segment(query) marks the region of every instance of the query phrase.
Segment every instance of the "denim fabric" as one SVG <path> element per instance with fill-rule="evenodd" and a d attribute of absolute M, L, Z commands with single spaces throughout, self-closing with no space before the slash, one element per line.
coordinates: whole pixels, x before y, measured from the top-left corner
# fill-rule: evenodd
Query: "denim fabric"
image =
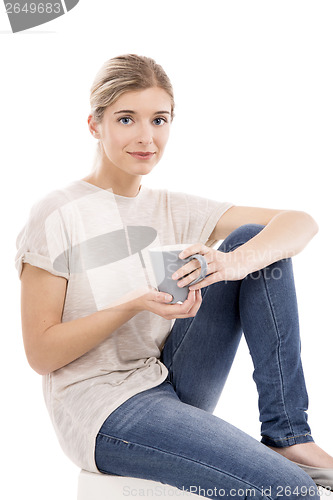
<path fill-rule="evenodd" d="M 104 422 L 96 438 L 95 458 L 97 467 L 102 473 L 150 479 L 213 498 L 228 496 L 245 499 L 250 496 L 271 498 L 314 497 L 318 496 L 315 484 L 309 476 L 296 465 L 263 444 L 282 447 L 313 440 L 307 420 L 308 399 L 301 362 L 297 304 L 291 259 L 283 259 L 238 281 L 218 282 L 202 289 L 202 305 L 194 318 L 177 319 L 164 346 L 161 359 L 169 371 L 167 379 L 160 385 L 137 394 L 118 407 Z M 258 388 L 262 443 L 213 414 L 232 364 L 243 332 L 254 364 L 253 377 Z M 238 228 L 225 239 L 218 250 L 224 252 L 232 251 L 256 235 L 264 226 L 249 224 Z"/>

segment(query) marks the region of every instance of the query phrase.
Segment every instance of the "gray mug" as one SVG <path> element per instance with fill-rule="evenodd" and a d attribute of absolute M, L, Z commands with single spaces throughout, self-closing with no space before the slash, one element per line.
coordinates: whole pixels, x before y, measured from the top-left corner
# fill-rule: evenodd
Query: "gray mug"
<path fill-rule="evenodd" d="M 188 296 L 189 286 L 198 282 L 205 278 L 207 274 L 207 263 L 205 257 L 199 254 L 195 254 L 185 259 L 180 259 L 179 256 L 182 250 L 190 246 L 191 244 L 183 245 L 170 245 L 148 249 L 156 281 L 157 289 L 162 292 L 165 292 L 173 296 L 173 300 L 168 304 L 174 304 L 178 302 L 184 302 Z M 172 275 L 181 267 L 193 259 L 197 259 L 201 266 L 201 271 L 199 277 L 184 287 L 178 287 L 177 283 L 179 280 L 172 279 Z M 178 279 L 183 279 L 183 277 Z"/>

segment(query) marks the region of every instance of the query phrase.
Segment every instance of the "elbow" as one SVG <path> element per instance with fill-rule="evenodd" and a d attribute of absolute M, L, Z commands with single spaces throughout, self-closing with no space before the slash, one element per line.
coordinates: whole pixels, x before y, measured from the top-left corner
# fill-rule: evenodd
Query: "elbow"
<path fill-rule="evenodd" d="M 30 367 L 38 374 L 44 376 L 42 375 L 46 375 L 51 372 L 48 370 L 40 364 L 27 357 L 28 362 Z"/>
<path fill-rule="evenodd" d="M 42 375 L 46 375 L 52 371 L 45 366 L 45 361 L 44 359 L 44 363 L 41 361 L 35 350 L 31 352 L 30 352 L 26 348 L 26 357 L 29 365 L 37 374 Z"/>
<path fill-rule="evenodd" d="M 35 334 L 28 330 L 24 330 L 23 334 L 25 355 L 29 365 L 36 373 L 43 376 L 48 374 L 58 368 L 55 362 L 54 355 L 51 348 L 43 342 L 44 336 L 43 334 Z"/>
<path fill-rule="evenodd" d="M 40 367 L 38 367 L 34 369 L 38 374 L 42 376 L 47 375 L 52 372 L 50 371 L 52 370 L 45 370 L 47 369 Z"/>
<path fill-rule="evenodd" d="M 305 212 L 304 213 L 304 214 L 309 222 L 309 226 L 311 230 L 312 236 L 313 237 L 318 233 L 319 229 L 319 227 L 317 223 L 311 215 Z"/>
<path fill-rule="evenodd" d="M 44 353 L 40 353 L 34 352 L 33 355 L 26 354 L 27 359 L 30 366 L 34 371 L 40 375 L 47 375 L 65 366 L 65 364 L 57 362 L 57 360 L 49 358 Z"/>
<path fill-rule="evenodd" d="M 302 211 L 291 211 L 291 212 L 294 216 L 294 221 L 297 225 L 298 227 L 302 229 L 303 232 L 308 234 L 309 235 L 309 239 L 313 238 L 317 233 L 319 231 L 319 227 L 317 223 L 314 219 L 309 213 Z"/>
<path fill-rule="evenodd" d="M 38 369 L 35 369 L 34 371 L 40 375 L 43 376 L 47 375 L 47 374 L 51 372 L 42 370 Z"/>

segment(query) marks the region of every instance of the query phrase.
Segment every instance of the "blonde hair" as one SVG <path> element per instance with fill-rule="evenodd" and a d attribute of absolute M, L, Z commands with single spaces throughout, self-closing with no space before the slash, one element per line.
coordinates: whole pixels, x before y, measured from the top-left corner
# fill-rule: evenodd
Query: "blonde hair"
<path fill-rule="evenodd" d="M 127 92 L 147 89 L 153 87 L 158 87 L 164 89 L 170 97 L 171 101 L 171 122 L 174 117 L 174 106 L 175 108 L 173 89 L 170 80 L 162 67 L 151 58 L 134 54 L 127 54 L 121 56 L 115 57 L 106 61 L 97 73 L 90 90 L 90 96 L 91 114 L 98 125 L 103 119 L 104 113 L 107 107 L 114 103 L 121 95 Z M 98 142 L 97 149 L 97 155 L 100 155 L 100 142 Z"/>

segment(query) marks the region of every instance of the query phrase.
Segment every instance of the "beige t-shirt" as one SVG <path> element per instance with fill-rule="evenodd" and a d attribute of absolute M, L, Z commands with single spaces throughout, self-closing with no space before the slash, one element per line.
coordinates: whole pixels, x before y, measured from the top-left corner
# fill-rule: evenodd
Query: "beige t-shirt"
<path fill-rule="evenodd" d="M 64 277 L 68 281 L 62 320 L 64 322 L 86 316 L 110 306 L 126 294 L 148 285 L 156 287 L 147 248 L 162 245 L 203 243 L 212 246 L 217 242 L 207 240 L 220 217 L 232 204 L 207 199 L 179 192 L 170 192 L 164 189 L 153 189 L 143 186 L 136 197 L 124 197 L 80 180 L 72 183 L 63 189 L 53 191 L 33 206 L 28 221 L 17 237 L 16 267 L 20 277 L 23 262 L 42 268 L 54 275 Z M 148 311 L 142 311 L 112 333 L 107 339 L 79 358 L 65 366 L 42 377 L 44 399 L 62 449 L 78 467 L 94 472 L 98 472 L 95 462 L 95 440 L 99 430 L 108 415 L 129 398 L 140 392 L 161 384 L 167 378 L 168 370 L 159 360 L 163 346 L 175 320 L 168 320 Z"/>

